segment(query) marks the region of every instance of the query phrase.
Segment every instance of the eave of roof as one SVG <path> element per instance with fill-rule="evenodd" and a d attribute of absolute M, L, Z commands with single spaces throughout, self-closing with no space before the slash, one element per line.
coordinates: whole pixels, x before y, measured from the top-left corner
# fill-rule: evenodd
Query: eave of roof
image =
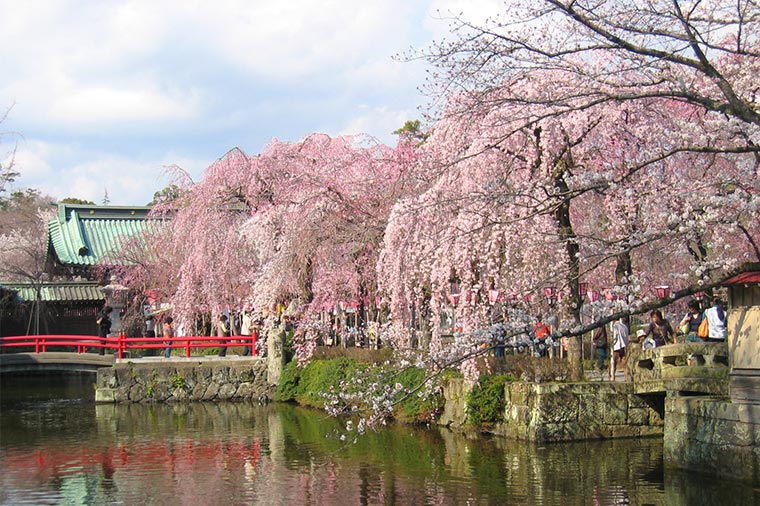
<path fill-rule="evenodd" d="M 760 271 L 753 271 L 749 272 L 745 272 L 737 275 L 724 281 L 723 285 L 750 284 L 760 284 Z"/>
<path fill-rule="evenodd" d="M 55 254 L 58 262 L 65 265 L 95 265 L 112 253 L 118 251 L 124 238 L 132 237 L 141 233 L 148 227 L 147 215 L 151 208 L 142 206 L 137 207 L 117 206 L 102 206 L 59 204 L 58 215 L 48 223 L 48 231 L 49 251 Z"/>
<path fill-rule="evenodd" d="M 40 285 L 40 300 L 44 302 L 104 302 L 105 296 L 99 284 L 95 282 L 45 282 Z M 15 292 L 15 299 L 19 302 L 31 302 L 37 299 L 35 284 L 30 282 L 0 282 L 0 287 L 10 291 Z"/>

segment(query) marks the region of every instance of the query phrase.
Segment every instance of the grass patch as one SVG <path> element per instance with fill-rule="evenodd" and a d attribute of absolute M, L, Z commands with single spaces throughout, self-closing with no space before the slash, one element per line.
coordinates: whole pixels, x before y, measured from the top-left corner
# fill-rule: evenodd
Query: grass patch
<path fill-rule="evenodd" d="M 351 412 L 360 412 L 372 403 L 372 398 L 387 390 L 398 390 L 398 384 L 402 385 L 401 392 L 390 401 L 395 403 L 393 411 L 395 418 L 409 422 L 429 422 L 440 414 L 444 401 L 439 388 L 431 388 L 427 385 L 419 388 L 426 377 L 426 371 L 412 367 L 395 368 L 391 365 L 360 361 L 346 357 L 328 359 L 313 359 L 305 366 L 300 369 L 294 361 L 286 364 L 274 397 L 279 401 L 295 401 L 302 405 L 320 408 L 324 407 L 327 393 L 342 392 L 353 396 L 349 407 Z"/>
<path fill-rule="evenodd" d="M 394 357 L 393 350 L 389 348 L 384 348 L 376 350 L 372 349 L 352 347 L 347 348 L 321 346 L 316 348 L 311 359 L 322 360 L 334 359 L 344 357 L 359 362 L 377 365 L 392 361 Z"/>
<path fill-rule="evenodd" d="M 468 419 L 472 424 L 479 425 L 491 425 L 499 423 L 504 420 L 505 403 L 505 385 L 510 382 L 517 381 L 514 376 L 507 374 L 499 374 L 495 375 L 481 376 L 479 382 L 468 395 L 467 401 Z"/>

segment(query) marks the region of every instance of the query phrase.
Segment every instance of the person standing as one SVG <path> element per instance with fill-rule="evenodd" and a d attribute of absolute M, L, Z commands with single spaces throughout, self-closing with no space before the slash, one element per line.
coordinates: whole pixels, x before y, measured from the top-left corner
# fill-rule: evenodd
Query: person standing
<path fill-rule="evenodd" d="M 551 335 L 551 330 L 548 325 L 545 325 L 542 320 L 542 315 L 537 315 L 537 322 L 533 329 L 533 334 L 535 339 L 536 355 L 542 357 L 547 355 L 546 339 Z"/>
<path fill-rule="evenodd" d="M 651 336 L 655 343 L 655 347 L 659 347 L 674 342 L 675 334 L 671 325 L 667 319 L 664 319 L 660 310 L 655 310 L 650 313 L 651 319 L 651 323 L 646 333 L 646 336 Z"/>
<path fill-rule="evenodd" d="M 171 339 L 173 339 L 174 337 L 173 317 L 167 317 L 163 325 L 163 336 L 165 339 L 169 339 L 169 341 L 163 341 L 167 346 L 164 351 L 165 358 L 170 358 L 171 354 L 171 348 L 169 347 L 172 343 Z"/>
<path fill-rule="evenodd" d="M 703 318 L 700 308 L 700 303 L 696 300 L 691 300 L 688 305 L 688 311 L 680 323 L 679 326 L 684 328 L 687 342 L 702 342 L 702 339 L 698 335 L 698 330 Z"/>
<path fill-rule="evenodd" d="M 150 314 L 145 317 L 143 330 L 142 334 L 144 338 L 156 338 L 155 325 L 155 321 L 153 316 L 154 315 Z M 156 349 L 152 348 L 144 349 L 143 356 L 153 356 L 157 354 Z M 144 342 L 148 344 L 154 344 L 147 341 Z"/>
<path fill-rule="evenodd" d="M 247 356 L 251 355 L 251 337 L 253 333 L 253 328 L 254 322 L 251 310 L 245 310 L 242 317 L 241 328 L 241 334 L 244 338 L 244 345 L 243 356 Z"/>
<path fill-rule="evenodd" d="M 600 372 L 604 370 L 604 363 L 607 353 L 608 341 L 608 337 L 606 329 L 606 326 L 603 325 L 595 330 L 592 339 L 592 344 L 596 351 L 597 359 L 596 367 Z"/>
<path fill-rule="evenodd" d="M 228 317 L 224 314 L 220 315 L 217 329 L 217 333 L 218 337 L 230 337 L 230 329 L 228 321 Z M 219 341 L 220 347 L 218 355 L 220 357 L 225 357 L 227 349 L 227 339 L 223 339 Z"/>
<path fill-rule="evenodd" d="M 145 319 L 144 336 L 148 338 L 152 338 L 156 337 L 155 330 L 155 321 L 153 315 L 147 315 Z"/>
<path fill-rule="evenodd" d="M 618 363 L 619 363 L 624 374 L 626 374 L 626 353 L 629 340 L 629 330 L 625 323 L 624 319 L 622 317 L 614 323 L 612 328 L 613 336 L 613 353 L 610 362 L 610 380 L 614 382 Z"/>
<path fill-rule="evenodd" d="M 725 342 L 727 331 L 727 320 L 726 313 L 721 300 L 717 296 L 713 300 L 713 306 L 706 310 L 705 315 L 708 321 L 709 332 L 707 342 Z"/>
<path fill-rule="evenodd" d="M 109 306 L 105 306 L 99 315 L 96 321 L 98 328 L 98 335 L 101 346 L 99 349 L 99 355 L 105 355 L 105 347 L 107 343 L 106 339 L 111 331 L 112 322 L 110 315 L 114 309 Z"/>

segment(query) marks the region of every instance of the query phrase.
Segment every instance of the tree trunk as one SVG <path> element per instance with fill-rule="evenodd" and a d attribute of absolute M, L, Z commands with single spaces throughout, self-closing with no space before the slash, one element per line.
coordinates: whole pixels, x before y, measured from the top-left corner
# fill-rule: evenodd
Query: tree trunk
<path fill-rule="evenodd" d="M 616 282 L 618 286 L 630 285 L 630 277 L 632 274 L 632 263 L 630 251 L 627 249 L 616 256 L 616 271 L 615 269 Z M 624 319 L 626 325 L 630 330 L 630 316 L 626 316 Z"/>
<path fill-rule="evenodd" d="M 568 309 L 576 327 L 580 322 L 581 299 L 578 293 L 578 281 L 580 273 L 579 258 L 580 248 L 571 222 L 569 189 L 564 178 L 566 164 L 564 160 L 559 160 L 553 175 L 554 183 L 557 194 L 561 199 L 554 212 L 554 218 L 557 228 L 559 240 L 564 244 L 568 268 L 566 279 L 571 290 L 570 305 Z M 570 381 L 583 381 L 582 348 L 581 341 L 582 337 L 568 339 L 568 356 Z"/>

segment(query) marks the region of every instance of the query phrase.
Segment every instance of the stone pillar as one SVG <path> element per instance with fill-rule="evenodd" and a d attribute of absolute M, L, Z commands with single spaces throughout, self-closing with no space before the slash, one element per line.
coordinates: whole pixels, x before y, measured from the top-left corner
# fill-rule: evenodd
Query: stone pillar
<path fill-rule="evenodd" d="M 124 307 L 123 302 L 119 301 L 112 301 L 110 306 L 114 309 L 109 316 L 110 316 L 112 322 L 111 327 L 111 331 L 107 337 L 118 337 L 122 333 L 123 329 L 123 324 L 121 318 L 121 311 Z"/>
<path fill-rule="evenodd" d="M 284 345 L 285 343 L 285 331 L 281 325 L 270 330 L 268 337 L 267 348 L 268 358 L 267 356 L 268 370 L 268 383 L 272 385 L 278 385 L 285 363 Z"/>

